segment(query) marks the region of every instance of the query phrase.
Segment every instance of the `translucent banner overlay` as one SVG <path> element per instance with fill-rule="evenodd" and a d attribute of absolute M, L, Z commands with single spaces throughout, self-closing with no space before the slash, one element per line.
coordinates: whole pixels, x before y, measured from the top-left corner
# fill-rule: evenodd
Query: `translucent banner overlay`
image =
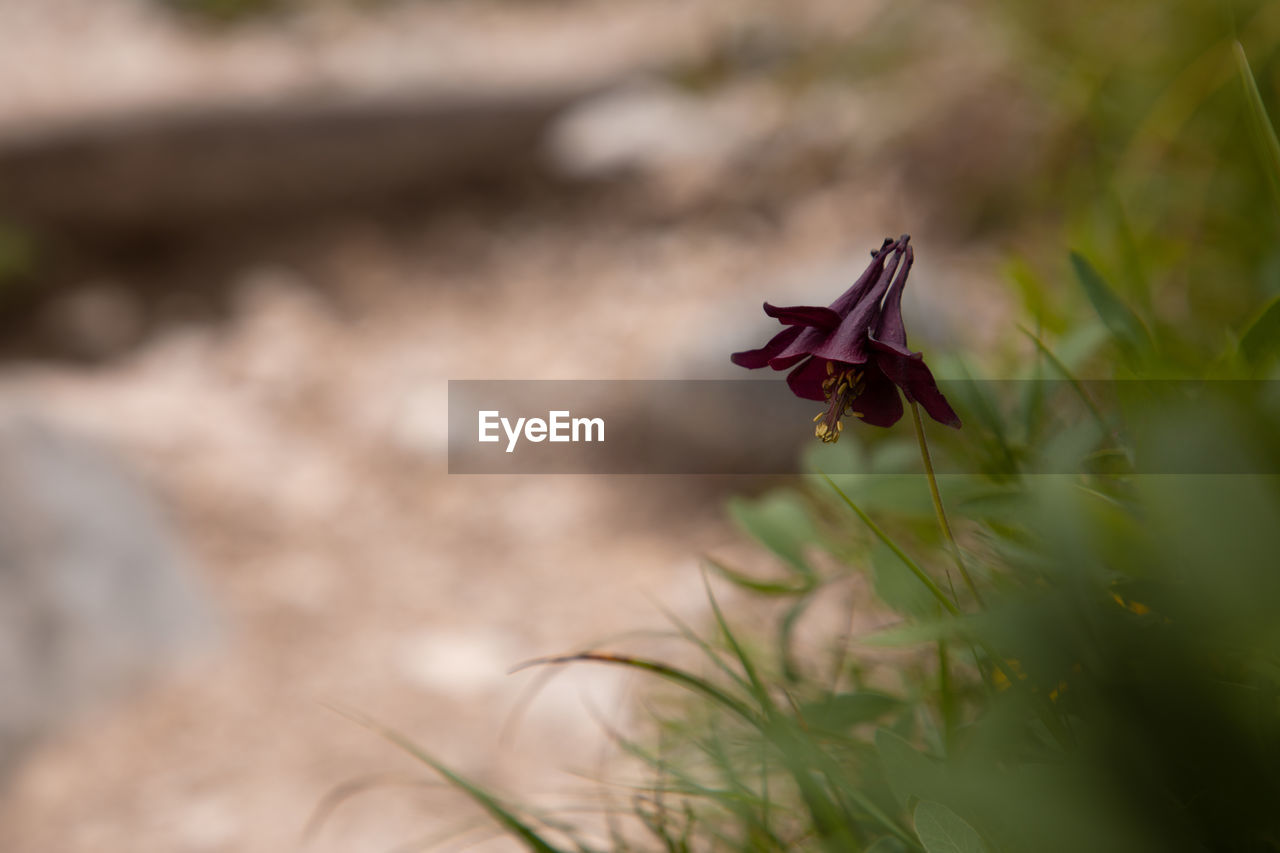
<path fill-rule="evenodd" d="M 883 430 L 846 415 L 840 443 L 824 447 L 814 436 L 814 419 L 827 405 L 795 397 L 780 376 L 764 380 L 592 380 L 584 381 L 450 380 L 448 466 L 450 474 L 561 474 L 782 475 L 817 469 L 832 474 L 868 473 L 869 460 L 900 443 L 915 441 L 909 409 L 895 427 Z M 1094 473 L 1179 474 L 1280 474 L 1280 461 L 1269 448 L 1271 431 L 1280 427 L 1280 381 L 1106 381 L 1029 380 L 945 381 L 938 383 L 965 423 L 959 432 L 925 419 L 938 473 L 1004 475 Z M 909 473 L 920 466 L 898 452 L 898 468 L 880 473 Z"/>

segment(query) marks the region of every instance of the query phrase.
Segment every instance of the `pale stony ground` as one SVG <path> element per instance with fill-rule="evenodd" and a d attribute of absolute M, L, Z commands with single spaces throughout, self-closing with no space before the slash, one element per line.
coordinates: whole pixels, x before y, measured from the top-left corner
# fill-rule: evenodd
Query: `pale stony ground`
<path fill-rule="evenodd" d="M 9 365 L 2 391 L 115 448 L 144 475 L 186 537 L 224 618 L 222 643 L 169 680 L 91 717 L 38 752 L 0 802 L 0 849 L 8 851 L 275 851 L 295 849 L 310 813 L 335 786 L 376 773 L 429 780 L 418 764 L 327 706 L 353 708 L 401 730 L 461 770 L 532 801 L 593 802 L 599 787 L 568 771 L 594 775 L 608 743 L 593 714 L 629 725 L 636 681 L 607 669 L 571 669 L 550 684 L 506 741 L 499 734 L 532 677 L 505 672 L 525 658 L 591 646 L 630 630 L 663 627 L 654 600 L 696 622 L 705 610 L 697 556 L 710 548 L 745 554 L 713 491 L 672 479 L 565 477 L 449 477 L 445 465 L 446 383 L 449 378 L 663 378 L 728 376 L 727 352 L 755 344 L 768 327 L 758 308 L 762 299 L 829 301 L 883 234 L 906 230 L 915 213 L 890 176 L 838 180 L 777 200 L 765 216 L 699 211 L 697 201 L 722 177 L 690 148 L 653 174 L 648 201 L 665 216 L 618 216 L 609 198 L 440 214 L 392 233 L 372 221 L 335 224 L 276 257 L 266 249 L 227 279 L 238 307 L 229 322 L 168 329 L 125 357 L 91 368 Z M 727 4 L 531 4 L 517 16 L 503 3 L 394 6 L 390 22 L 357 24 L 354 37 L 330 22 L 351 13 L 329 9 L 278 46 L 279 34 L 253 31 L 233 47 L 174 32 L 134 3 L 50 0 L 41 14 L 23 0 L 0 0 L 0 32 L 45 33 L 54 19 L 70 42 L 22 39 L 25 58 L 0 50 L 0 80 L 24 65 L 58 70 L 2 96 L 0 127 L 19 115 L 56 117 L 92 107 L 161 101 L 195 89 L 230 96 L 305 80 L 377 81 L 456 76 L 556 72 L 566 53 L 593 45 L 584 63 L 664 61 L 735 18 Z M 457 795 L 436 786 L 394 784 L 361 794 L 336 812 L 308 849 L 387 851 L 471 818 Z M 989 335 L 996 313 L 978 309 L 999 296 L 985 257 L 928 252 L 929 234 L 916 234 L 920 255 L 907 306 L 917 343 Z M 775 105 L 742 111 L 778 124 L 799 116 Z M 493 38 L 451 41 L 445 33 L 493 33 Z M 953 297 L 942 311 L 925 310 L 943 292 Z M 52 54 L 75 50 L 82 60 L 55 62 Z M 101 79 L 101 103 L 88 80 Z"/>
<path fill-rule="evenodd" d="M 266 99 L 296 93 L 384 93 L 391 90 L 540 87 L 579 82 L 700 57 L 718 40 L 765 29 L 774 34 L 817 32 L 833 37 L 857 33 L 875 4 L 812 0 L 788 5 L 785 15 L 771 0 L 580 0 L 524 3 L 501 0 L 379 3 L 374 14 L 366 14 L 367 4 L 345 0 L 312 0 L 303 4 L 304 13 L 284 20 L 269 19 L 239 28 L 233 38 L 199 28 L 178 26 L 147 0 L 0 0 L 0 28 L 5 49 L 0 55 L 0 127 L 118 112 L 125 109 L 227 99 Z"/>
<path fill-rule="evenodd" d="M 626 630 L 664 627 L 654 600 L 697 622 L 704 608 L 697 554 L 734 542 L 714 498 L 670 479 L 568 477 L 449 477 L 444 468 L 447 378 L 655 378 L 722 374 L 724 354 L 759 334 L 758 301 L 841 267 L 845 229 L 824 228 L 797 210 L 795 221 L 759 241 L 715 224 L 691 224 L 679 231 L 631 232 L 583 219 L 491 230 L 477 223 L 433 229 L 412 247 L 386 245 L 370 234 L 347 233 L 317 251 L 314 264 L 352 297 L 327 302 L 306 286 L 307 272 L 278 267 L 244 271 L 241 314 L 227 325 L 172 331 L 117 363 L 95 369 L 11 368 L 5 391 L 118 448 L 153 483 L 189 540 L 225 617 L 225 643 L 171 681 L 95 717 L 39 754 L 10 790 L 0 826 L 0 846 L 14 850 L 281 850 L 294 843 L 309 812 L 331 787 L 366 773 L 413 770 L 414 764 L 324 705 L 353 707 L 406 731 L 465 771 L 528 796 L 584 785 L 565 770 L 591 770 L 604 738 L 588 712 L 592 706 L 628 719 L 619 674 L 603 669 L 572 670 L 534 703 L 513 743 L 500 745 L 498 735 L 529 677 L 505 675 L 507 667 L 529 657 L 584 648 Z M 340 813 L 314 849 L 382 850 L 455 819 L 455 797 L 394 789 L 366 794 Z"/>

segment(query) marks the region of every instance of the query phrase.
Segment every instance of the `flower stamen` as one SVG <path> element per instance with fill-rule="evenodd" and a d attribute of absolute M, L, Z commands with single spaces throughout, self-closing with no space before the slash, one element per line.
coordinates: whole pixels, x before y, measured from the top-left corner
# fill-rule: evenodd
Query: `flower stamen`
<path fill-rule="evenodd" d="M 839 370 L 833 362 L 827 361 L 828 378 L 823 382 L 822 389 L 829 404 L 828 409 L 814 418 L 818 423 L 814 434 L 825 443 L 833 443 L 839 440 L 843 427 L 841 419 L 846 415 L 851 414 L 862 415 L 853 411 L 853 403 L 865 389 L 864 372 L 855 367 Z"/>

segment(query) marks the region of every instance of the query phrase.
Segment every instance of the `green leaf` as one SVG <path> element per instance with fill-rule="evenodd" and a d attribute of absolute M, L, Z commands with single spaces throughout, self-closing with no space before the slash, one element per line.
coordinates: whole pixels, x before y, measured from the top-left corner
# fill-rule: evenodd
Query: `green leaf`
<path fill-rule="evenodd" d="M 1070 257 L 1075 273 L 1094 308 L 1112 336 L 1131 357 L 1140 358 L 1150 353 L 1153 348 L 1152 340 L 1148 330 L 1133 310 L 1121 300 L 1087 259 L 1077 252 L 1072 252 Z"/>
<path fill-rule="evenodd" d="M 1024 257 L 1015 255 L 1006 265 L 1003 271 L 1005 276 L 1018 290 L 1025 313 L 1036 320 L 1038 324 L 1048 325 L 1056 331 L 1061 331 L 1061 324 L 1056 317 L 1050 317 L 1045 296 L 1051 290 Z"/>
<path fill-rule="evenodd" d="M 867 848 L 866 853 L 908 853 L 909 848 L 899 840 L 893 837 L 886 836 L 875 842 L 871 847 Z"/>
<path fill-rule="evenodd" d="M 904 565 L 894 552 L 882 544 L 877 544 L 871 547 L 868 561 L 872 574 L 873 588 L 876 596 L 894 612 L 918 619 L 929 619 L 938 613 L 937 601 L 912 573 L 904 569 Z"/>
<path fill-rule="evenodd" d="M 915 749 L 906 739 L 883 727 L 876 732 L 875 743 L 889 786 L 898 802 L 907 808 L 913 799 L 922 799 L 932 796 L 939 796 L 943 791 L 936 763 Z"/>
<path fill-rule="evenodd" d="M 1280 210 L 1280 142 L 1277 138 L 1274 126 L 1271 122 L 1243 47 L 1239 41 L 1234 41 L 1233 46 L 1237 68 L 1243 83 L 1255 140 L 1266 169 L 1268 181 L 1278 210 Z"/>
<path fill-rule="evenodd" d="M 804 548 L 818 541 L 818 536 L 807 510 L 798 497 L 787 492 L 776 492 L 754 502 L 741 499 L 733 499 L 729 505 L 729 514 L 742 529 L 804 576 L 808 577 L 814 574 L 804 554 Z"/>
<path fill-rule="evenodd" d="M 990 853 L 990 849 L 975 829 L 944 805 L 928 800 L 919 802 L 914 812 L 914 821 L 917 834 L 927 853 Z"/>
<path fill-rule="evenodd" d="M 863 636 L 857 640 L 860 645 L 890 648 L 908 647 L 945 640 L 960 638 L 963 626 L 957 619 L 944 617 L 930 620 L 905 623 Z"/>
<path fill-rule="evenodd" d="M 949 614 L 958 615 L 960 610 L 946 595 L 932 578 L 899 547 L 862 509 L 854 503 L 840 487 L 826 474 L 821 475 L 842 500 L 881 542 L 893 552 Z"/>
<path fill-rule="evenodd" d="M 903 706 L 902 700 L 884 693 L 873 691 L 854 692 L 834 694 L 822 700 L 804 705 L 801 710 L 805 723 L 811 728 L 834 732 L 844 732 L 856 725 L 871 722 Z"/>
<path fill-rule="evenodd" d="M 1257 363 L 1280 351 L 1280 295 L 1277 295 L 1264 306 L 1250 323 L 1242 337 L 1239 346 L 1240 353 L 1249 363 Z"/>

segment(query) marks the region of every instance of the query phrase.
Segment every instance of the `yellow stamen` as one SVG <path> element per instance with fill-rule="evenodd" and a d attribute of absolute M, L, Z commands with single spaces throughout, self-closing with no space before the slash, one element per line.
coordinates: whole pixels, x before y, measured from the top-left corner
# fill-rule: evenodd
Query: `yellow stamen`
<path fill-rule="evenodd" d="M 829 404 L 827 410 L 814 418 L 818 425 L 815 429 L 815 435 L 826 443 L 837 442 L 843 429 L 841 418 L 851 413 L 861 415 L 852 411 L 852 403 L 865 389 L 865 378 L 863 372 L 855 367 L 843 369 L 837 368 L 834 362 L 827 361 L 826 366 L 828 375 L 822 384 L 822 389 Z"/>

